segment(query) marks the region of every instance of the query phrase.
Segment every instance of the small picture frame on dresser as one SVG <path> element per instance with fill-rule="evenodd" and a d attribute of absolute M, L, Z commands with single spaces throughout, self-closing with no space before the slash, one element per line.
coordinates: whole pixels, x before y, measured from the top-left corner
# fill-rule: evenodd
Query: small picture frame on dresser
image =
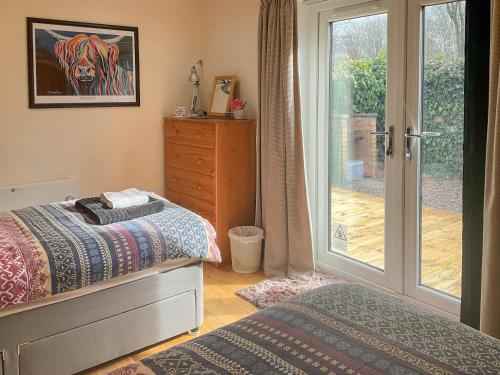
<path fill-rule="evenodd" d="M 229 113 L 231 109 L 231 102 L 233 99 L 234 91 L 236 83 L 236 77 L 233 75 L 227 75 L 223 76 L 215 76 L 213 83 L 210 97 L 208 115 L 218 117 L 225 117 L 227 113 Z"/>

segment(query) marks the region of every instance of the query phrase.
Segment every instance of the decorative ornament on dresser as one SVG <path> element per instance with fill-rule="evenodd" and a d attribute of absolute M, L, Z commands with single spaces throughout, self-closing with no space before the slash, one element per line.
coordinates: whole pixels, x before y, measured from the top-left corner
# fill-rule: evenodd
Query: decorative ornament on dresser
<path fill-rule="evenodd" d="M 233 115 L 234 119 L 243 119 L 244 117 L 244 110 L 247 104 L 247 102 L 246 102 L 241 99 L 234 99 L 231 103 L 231 108 Z"/>
<path fill-rule="evenodd" d="M 174 111 L 174 117 L 187 117 L 190 115 L 190 111 L 188 107 L 182 106 L 178 106 L 180 107 L 176 107 Z"/>
<path fill-rule="evenodd" d="M 27 18 L 28 54 L 29 108 L 120 106 L 140 106 L 139 72 L 138 28 L 34 18 Z"/>

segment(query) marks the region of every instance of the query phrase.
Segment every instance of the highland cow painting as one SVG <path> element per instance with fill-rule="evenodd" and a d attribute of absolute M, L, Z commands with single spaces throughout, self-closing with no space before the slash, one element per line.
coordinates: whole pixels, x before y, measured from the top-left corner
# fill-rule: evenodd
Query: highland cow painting
<path fill-rule="evenodd" d="M 30 108 L 40 108 L 98 106 L 138 106 L 140 102 L 139 91 L 138 29 L 133 27 L 114 26 L 42 19 L 27 18 L 28 32 L 29 102 Z"/>

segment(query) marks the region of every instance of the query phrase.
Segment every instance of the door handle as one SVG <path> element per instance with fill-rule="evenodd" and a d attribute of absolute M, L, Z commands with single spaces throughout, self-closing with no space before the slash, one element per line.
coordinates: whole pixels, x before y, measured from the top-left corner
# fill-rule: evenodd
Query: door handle
<path fill-rule="evenodd" d="M 423 132 L 420 134 L 410 134 L 406 133 L 405 136 L 407 138 L 417 138 L 434 137 L 438 137 L 442 134 L 438 132 Z"/>
<path fill-rule="evenodd" d="M 408 127 L 406 130 L 405 136 L 406 140 L 406 150 L 405 154 L 406 160 L 411 160 L 412 143 L 411 140 L 413 139 L 417 139 L 417 140 L 428 137 L 437 137 L 441 136 L 441 133 L 437 132 L 423 132 L 419 134 L 413 134 L 412 132 L 412 128 Z"/>
<path fill-rule="evenodd" d="M 388 144 L 386 152 L 386 156 L 389 158 L 393 158 L 393 143 L 394 127 L 390 126 L 388 131 L 371 131 L 367 134 L 375 136 L 381 136 L 388 137 Z"/>

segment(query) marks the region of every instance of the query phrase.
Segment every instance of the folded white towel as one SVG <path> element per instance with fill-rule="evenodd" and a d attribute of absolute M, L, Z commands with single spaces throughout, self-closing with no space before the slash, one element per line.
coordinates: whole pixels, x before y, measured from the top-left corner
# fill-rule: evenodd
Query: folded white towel
<path fill-rule="evenodd" d="M 105 205 L 110 208 L 124 208 L 141 205 L 148 203 L 149 199 L 149 195 L 145 192 L 139 190 L 135 188 L 131 188 L 122 191 L 116 192 L 103 192 L 100 196 L 100 201 Z"/>

